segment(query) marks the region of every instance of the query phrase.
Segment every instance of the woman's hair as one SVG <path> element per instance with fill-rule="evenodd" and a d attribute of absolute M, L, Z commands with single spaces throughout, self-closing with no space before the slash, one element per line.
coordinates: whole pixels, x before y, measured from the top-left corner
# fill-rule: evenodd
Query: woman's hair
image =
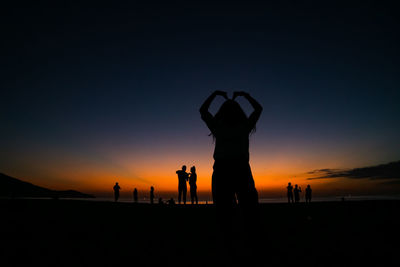
<path fill-rule="evenodd" d="M 192 172 L 190 173 L 195 173 L 196 169 L 195 166 L 192 166 L 190 171 Z"/>

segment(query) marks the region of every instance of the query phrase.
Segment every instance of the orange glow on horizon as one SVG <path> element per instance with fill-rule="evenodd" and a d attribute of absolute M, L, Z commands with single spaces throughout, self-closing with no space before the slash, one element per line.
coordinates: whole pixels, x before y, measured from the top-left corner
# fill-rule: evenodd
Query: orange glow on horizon
<path fill-rule="evenodd" d="M 148 192 L 151 185 L 155 187 L 156 192 L 176 192 L 178 183 L 176 170 L 181 169 L 182 164 L 186 164 L 188 172 L 191 166 L 196 165 L 198 180 L 197 184 L 199 193 L 210 194 L 211 190 L 211 180 L 213 161 L 212 156 L 213 144 L 207 142 L 207 146 L 194 155 L 193 150 L 162 148 L 154 153 L 139 151 L 133 154 L 119 150 L 114 153 L 109 153 L 98 161 L 90 161 L 86 158 L 82 158 L 66 155 L 62 158 L 57 158 L 50 155 L 41 154 L 42 158 L 30 159 L 24 168 L 9 166 L 10 170 L 3 170 L 4 173 L 39 186 L 57 190 L 64 190 L 71 189 L 96 195 L 112 194 L 112 188 L 116 181 L 121 185 L 121 195 L 130 195 L 135 186 L 140 192 Z M 345 192 L 369 192 L 373 190 L 375 183 L 364 180 L 362 184 L 358 180 L 344 179 L 333 179 L 307 180 L 310 176 L 307 172 L 317 169 L 329 167 L 334 168 L 343 168 L 357 165 L 350 162 L 351 166 L 346 166 L 336 157 L 324 159 L 304 158 L 294 155 L 280 154 L 266 155 L 262 150 L 252 153 L 250 162 L 256 186 L 261 195 L 276 197 L 277 196 L 285 196 L 285 189 L 288 182 L 299 185 L 304 189 L 309 183 L 317 194 L 341 194 Z M 47 163 L 43 167 L 43 162 Z"/>
<path fill-rule="evenodd" d="M 170 169 L 166 170 L 161 168 L 148 171 L 145 165 L 142 171 L 135 170 L 138 176 L 122 172 L 118 174 L 111 172 L 80 170 L 81 171 L 73 170 L 62 172 L 60 179 L 54 180 L 50 183 L 38 177 L 31 177 L 31 179 L 25 179 L 28 177 L 21 177 L 21 179 L 43 187 L 59 190 L 73 189 L 79 191 L 96 195 L 103 195 L 111 196 L 113 186 L 117 181 L 121 187 L 121 196 L 130 197 L 135 186 L 142 195 L 146 195 L 149 190 L 150 186 L 154 186 L 156 190 L 156 194 L 161 193 L 176 194 L 178 181 L 175 171 L 181 168 Z M 298 184 L 304 190 L 307 184 L 311 184 L 313 189 L 316 194 L 327 193 L 334 194 L 339 189 L 351 191 L 360 187 L 358 181 L 350 180 L 333 179 L 307 180 L 310 176 L 304 172 L 299 174 L 299 170 L 286 168 L 284 172 L 280 170 L 278 166 L 274 166 L 274 169 L 265 170 L 256 164 L 253 164 L 252 169 L 256 187 L 261 197 L 285 197 L 287 183 Z M 200 163 L 196 165 L 198 176 L 198 187 L 199 195 L 211 195 L 211 186 L 212 162 L 204 165 Z M 361 188 L 365 190 L 369 188 L 368 183 Z"/>

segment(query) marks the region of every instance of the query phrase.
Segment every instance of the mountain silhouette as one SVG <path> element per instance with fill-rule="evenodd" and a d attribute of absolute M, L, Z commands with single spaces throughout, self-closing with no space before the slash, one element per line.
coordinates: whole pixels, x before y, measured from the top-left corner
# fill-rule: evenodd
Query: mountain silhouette
<path fill-rule="evenodd" d="M 57 190 L 53 190 L 42 187 L 26 182 L 20 180 L 16 178 L 0 173 L 0 197 L 39 197 L 62 198 L 94 198 L 93 195 L 86 194 L 73 190 L 63 190 L 61 191 Z"/>

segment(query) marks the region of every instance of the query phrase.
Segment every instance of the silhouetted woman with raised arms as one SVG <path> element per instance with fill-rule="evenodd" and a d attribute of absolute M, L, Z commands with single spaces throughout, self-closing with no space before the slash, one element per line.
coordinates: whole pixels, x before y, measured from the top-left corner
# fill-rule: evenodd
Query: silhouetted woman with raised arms
<path fill-rule="evenodd" d="M 214 158 L 215 162 L 213 167 L 214 171 L 212 177 L 212 192 L 214 204 L 216 205 L 220 223 L 224 223 L 227 219 L 231 219 L 233 207 L 235 204 L 235 196 L 244 213 L 244 218 L 250 223 L 254 218 L 258 203 L 258 194 L 254 182 L 249 162 L 249 136 L 255 129 L 256 124 L 262 111 L 262 106 L 253 98 L 248 93 L 242 92 L 235 92 L 232 99 L 228 99 L 226 92 L 220 91 L 216 91 L 209 96 L 200 108 L 201 117 L 207 125 L 211 132 L 215 140 Z M 241 96 L 248 100 L 254 109 L 251 115 L 248 118 L 240 106 L 234 99 Z M 226 100 L 214 117 L 208 110 L 210 105 L 216 96 L 223 96 Z"/>

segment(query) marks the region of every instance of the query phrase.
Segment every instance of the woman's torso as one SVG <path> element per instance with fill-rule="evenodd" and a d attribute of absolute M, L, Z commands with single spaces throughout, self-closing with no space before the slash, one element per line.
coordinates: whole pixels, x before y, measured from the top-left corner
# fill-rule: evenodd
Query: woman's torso
<path fill-rule="evenodd" d="M 216 127 L 215 132 L 215 141 L 214 160 L 249 160 L 249 133 L 246 127 L 242 126 L 242 127 L 236 126 L 238 127 Z"/>

